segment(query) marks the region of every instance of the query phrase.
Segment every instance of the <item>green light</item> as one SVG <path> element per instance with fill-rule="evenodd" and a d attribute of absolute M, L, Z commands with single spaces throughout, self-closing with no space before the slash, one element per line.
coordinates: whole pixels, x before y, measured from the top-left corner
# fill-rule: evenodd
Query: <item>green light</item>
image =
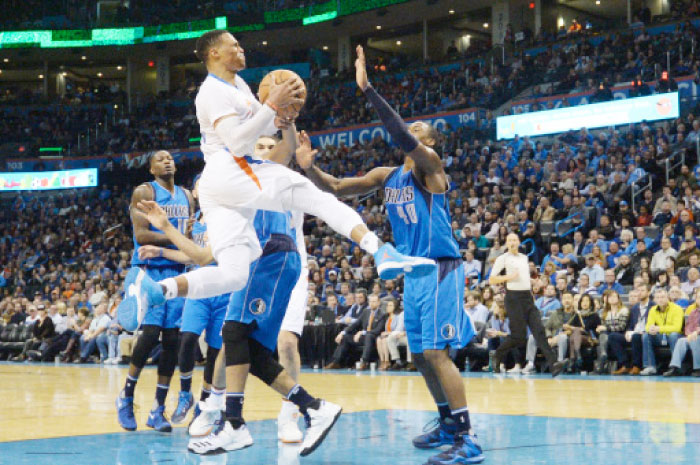
<path fill-rule="evenodd" d="M 334 19 L 338 16 L 338 11 L 334 11 L 317 15 L 316 15 L 303 18 L 303 24 L 304 26 L 316 23 L 327 21 Z"/>
<path fill-rule="evenodd" d="M 39 152 L 62 152 L 64 148 L 60 147 L 41 147 L 40 149 L 39 147 Z"/>
<path fill-rule="evenodd" d="M 216 17 L 215 20 L 215 29 L 226 29 L 228 24 L 227 17 L 223 16 L 224 17 Z"/>
<path fill-rule="evenodd" d="M 201 137 L 193 137 L 195 138 L 190 138 L 188 141 L 191 143 L 196 143 L 201 141 Z"/>

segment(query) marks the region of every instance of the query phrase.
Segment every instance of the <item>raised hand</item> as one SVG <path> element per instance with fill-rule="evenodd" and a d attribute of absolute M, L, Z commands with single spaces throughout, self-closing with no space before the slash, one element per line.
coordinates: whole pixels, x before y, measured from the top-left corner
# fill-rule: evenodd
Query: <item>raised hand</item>
<path fill-rule="evenodd" d="M 357 58 L 355 62 L 356 74 L 356 81 L 361 90 L 364 91 L 369 85 L 368 77 L 366 67 L 366 61 L 363 48 L 361 45 L 358 45 L 356 49 L 357 54 Z"/>
<path fill-rule="evenodd" d="M 274 108 L 281 109 L 293 105 L 301 105 L 304 103 L 304 99 L 300 98 L 304 89 L 304 82 L 299 78 L 290 78 L 279 84 L 272 85 L 266 103 L 269 102 Z"/>
<path fill-rule="evenodd" d="M 312 167 L 315 159 L 315 157 L 318 151 L 312 148 L 310 138 L 306 132 L 302 131 L 299 136 L 299 145 L 295 152 L 297 164 L 304 170 L 306 170 Z"/>

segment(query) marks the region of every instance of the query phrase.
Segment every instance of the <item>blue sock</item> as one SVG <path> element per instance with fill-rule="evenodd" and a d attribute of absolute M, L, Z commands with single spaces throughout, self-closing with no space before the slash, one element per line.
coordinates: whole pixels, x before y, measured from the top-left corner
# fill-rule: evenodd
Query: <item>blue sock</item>
<path fill-rule="evenodd" d="M 242 411 L 244 400 L 244 393 L 241 392 L 233 393 L 226 392 L 226 405 L 225 416 L 226 420 L 230 422 L 236 430 L 240 425 L 244 423 L 242 416 Z"/>
<path fill-rule="evenodd" d="M 130 376 L 132 375 L 127 375 L 126 381 L 124 389 L 124 396 L 127 397 L 133 397 L 136 384 L 138 380 L 138 376 L 136 377 Z"/>
<path fill-rule="evenodd" d="M 185 392 L 189 392 L 191 391 L 192 379 L 192 373 L 188 374 L 190 375 L 184 376 L 181 375 L 180 379 L 181 387 L 181 391 Z"/>
<path fill-rule="evenodd" d="M 440 419 L 444 421 L 445 420 L 449 418 L 451 418 L 451 411 L 448 403 L 446 402 L 444 403 L 438 403 L 437 405 L 440 417 Z"/>
<path fill-rule="evenodd" d="M 169 385 L 157 384 L 157 386 L 155 398 L 158 405 L 159 406 L 163 406 L 165 402 L 168 393 L 169 387 Z"/>
<path fill-rule="evenodd" d="M 317 409 L 320 407 L 320 403 L 318 399 L 313 398 L 304 388 L 297 384 L 290 391 L 287 395 L 286 399 L 298 406 L 302 414 L 306 414 L 306 411 L 308 408 Z"/>
<path fill-rule="evenodd" d="M 468 408 L 465 406 L 463 408 L 451 411 L 451 415 L 456 424 L 457 430 L 458 435 L 468 434 L 471 429 L 471 426 Z"/>
<path fill-rule="evenodd" d="M 202 388 L 200 397 L 200 401 L 205 401 L 209 396 L 211 392 L 210 390 L 203 388 Z"/>

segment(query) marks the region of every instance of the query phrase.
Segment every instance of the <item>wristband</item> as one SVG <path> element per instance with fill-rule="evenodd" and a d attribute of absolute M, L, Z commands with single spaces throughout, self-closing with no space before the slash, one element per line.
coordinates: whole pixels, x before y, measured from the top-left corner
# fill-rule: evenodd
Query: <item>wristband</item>
<path fill-rule="evenodd" d="M 159 248 L 159 253 L 158 257 L 161 258 L 163 257 L 163 248 L 161 248 L 163 247 Z"/>

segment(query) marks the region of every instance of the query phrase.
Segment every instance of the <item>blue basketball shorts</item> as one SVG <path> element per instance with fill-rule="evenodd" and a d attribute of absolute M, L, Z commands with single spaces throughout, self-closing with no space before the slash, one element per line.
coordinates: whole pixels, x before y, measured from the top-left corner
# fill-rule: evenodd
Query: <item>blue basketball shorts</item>
<path fill-rule="evenodd" d="M 185 303 L 182 318 L 181 332 L 189 332 L 200 335 L 206 330 L 206 334 L 205 339 L 209 347 L 219 349 L 222 347 L 222 339 L 221 332 L 224 320 L 230 299 L 231 294 L 226 294 L 215 297 L 202 299 L 187 299 Z"/>
<path fill-rule="evenodd" d="M 460 258 L 437 259 L 438 266 L 434 272 L 426 276 L 420 277 L 406 276 L 404 282 L 404 320 L 409 348 L 414 353 L 421 353 L 426 350 L 444 349 L 448 346 L 459 349 L 467 345 L 473 337 L 475 332 L 469 316 L 464 310 L 464 298 L 465 280 L 463 264 Z"/>
<path fill-rule="evenodd" d="M 152 307 L 146 313 L 142 325 L 154 325 L 165 329 L 180 328 L 182 315 L 185 302 L 185 298 L 175 298 L 166 301 L 163 305 Z M 185 266 L 169 266 L 167 267 L 142 267 L 149 277 L 156 281 L 177 276 L 185 272 Z"/>

